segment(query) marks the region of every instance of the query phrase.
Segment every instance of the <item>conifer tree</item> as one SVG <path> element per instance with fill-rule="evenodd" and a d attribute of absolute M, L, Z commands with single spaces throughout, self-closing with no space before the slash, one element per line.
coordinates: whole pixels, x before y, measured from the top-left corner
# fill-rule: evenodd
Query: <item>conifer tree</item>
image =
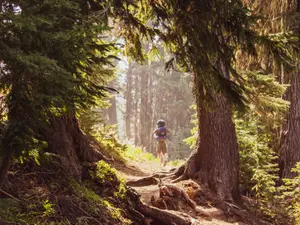
<path fill-rule="evenodd" d="M 47 143 L 47 151 L 60 154 L 62 158 L 62 163 L 70 174 L 79 177 L 81 173 L 80 168 L 80 162 L 87 160 L 96 160 L 102 157 L 99 151 L 90 147 L 89 140 L 84 136 L 79 127 L 75 114 L 80 110 L 86 109 L 95 104 L 97 97 L 105 96 L 105 79 L 112 74 L 111 63 L 113 45 L 106 43 L 98 36 L 108 30 L 107 20 L 105 11 L 93 12 L 93 7 L 88 1 L 78 0 L 45 0 L 7 1 L 1 1 L 0 30 L 1 89 L 9 94 L 5 96 L 7 111 L 7 128 L 3 136 L 1 149 L 5 156 L 2 165 L 0 173 L 0 185 L 2 185 L 13 156 L 27 153 L 31 149 L 37 148 L 42 143 Z M 99 4 L 97 10 L 105 9 Z"/>

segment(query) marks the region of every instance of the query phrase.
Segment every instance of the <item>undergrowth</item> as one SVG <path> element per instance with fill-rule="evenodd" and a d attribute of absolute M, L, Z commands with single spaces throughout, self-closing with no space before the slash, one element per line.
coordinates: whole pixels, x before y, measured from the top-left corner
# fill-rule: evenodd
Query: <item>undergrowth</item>
<path fill-rule="evenodd" d="M 35 160 L 28 159 L 21 164 L 19 162 L 14 164 L 11 171 L 8 176 L 9 181 L 3 188 L 6 194 L 0 193 L 0 219 L 16 224 L 25 224 L 36 225 L 43 224 L 47 225 L 66 224 L 75 224 L 79 225 L 88 224 L 117 224 L 124 225 L 132 223 L 126 211 L 127 206 L 125 181 L 117 175 L 116 171 L 108 165 L 105 161 L 100 161 L 94 165 L 87 167 L 87 173 L 80 182 L 68 176 L 64 173 L 63 169 L 59 167 L 58 158 L 51 155 L 39 160 L 39 165 L 35 163 Z"/>

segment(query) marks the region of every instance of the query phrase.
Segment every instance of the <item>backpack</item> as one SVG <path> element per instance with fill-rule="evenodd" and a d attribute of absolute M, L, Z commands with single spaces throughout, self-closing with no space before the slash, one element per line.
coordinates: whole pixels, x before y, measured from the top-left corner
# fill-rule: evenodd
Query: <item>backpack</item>
<path fill-rule="evenodd" d="M 158 141 L 159 140 L 166 139 L 167 134 L 167 130 L 166 127 L 160 127 L 156 130 L 159 132 L 156 133 Z"/>

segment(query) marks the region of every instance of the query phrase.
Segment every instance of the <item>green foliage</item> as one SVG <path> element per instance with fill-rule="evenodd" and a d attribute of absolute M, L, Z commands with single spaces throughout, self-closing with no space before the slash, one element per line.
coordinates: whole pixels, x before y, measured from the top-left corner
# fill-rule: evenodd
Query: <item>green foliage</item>
<path fill-rule="evenodd" d="M 277 157 L 274 149 L 278 148 L 279 138 L 274 131 L 278 130 L 281 125 L 288 107 L 288 102 L 281 99 L 285 90 L 285 86 L 279 84 L 272 75 L 265 75 L 260 72 L 250 71 L 244 71 L 245 85 L 251 103 L 249 106 L 249 110 L 243 114 L 238 113 L 235 120 L 236 124 L 236 129 L 238 140 L 240 155 L 241 184 L 243 188 L 249 191 L 251 189 L 255 190 L 257 197 L 269 199 L 275 191 L 274 188 L 277 171 L 276 161 Z"/>
<path fill-rule="evenodd" d="M 99 143 L 104 153 L 105 153 L 116 160 L 123 161 L 122 153 L 126 150 L 127 146 L 123 144 L 118 140 L 117 135 L 117 129 L 116 125 L 107 125 L 103 123 L 104 124 L 98 124 L 95 133 L 94 132 L 95 137 Z"/>
<path fill-rule="evenodd" d="M 284 179 L 284 184 L 281 188 L 282 193 L 281 197 L 283 206 L 286 208 L 289 214 L 293 219 L 294 217 L 295 224 L 299 224 L 300 222 L 300 190 L 299 186 L 300 180 L 300 163 L 298 162 L 295 167 L 291 170 L 295 175 L 295 177 L 291 179 Z"/>
<path fill-rule="evenodd" d="M 277 200 L 273 197 L 277 194 L 276 183 L 279 180 L 278 173 L 279 168 L 277 163 L 278 159 L 276 149 L 278 149 L 279 143 L 279 137 L 275 131 L 280 128 L 288 108 L 288 103 L 282 99 L 286 87 L 278 83 L 273 75 L 265 75 L 259 71 L 243 71 L 245 86 L 251 103 L 247 111 L 243 113 L 236 113 L 235 120 L 237 137 L 239 146 L 240 160 L 240 182 L 241 188 L 244 192 L 256 197 L 262 211 L 271 216 L 275 216 L 275 206 Z"/>
<path fill-rule="evenodd" d="M 100 183 L 115 181 L 117 177 L 117 173 L 115 169 L 110 166 L 109 164 L 102 160 L 98 162 L 97 163 L 97 169 L 95 175 L 98 181 L 100 181 Z"/>
<path fill-rule="evenodd" d="M 198 122 L 197 113 L 195 113 L 192 115 L 192 119 L 191 122 L 193 125 L 193 127 L 190 132 L 191 134 L 191 136 L 183 140 L 188 146 L 189 144 L 190 149 L 194 149 L 195 148 L 197 144 L 198 134 Z M 190 108 L 194 110 L 194 111 L 196 110 L 196 106 L 195 104 L 190 107 Z"/>
<path fill-rule="evenodd" d="M 125 198 L 126 190 L 125 179 L 120 176 L 119 175 L 116 169 L 112 168 L 109 164 L 102 160 L 96 163 L 97 166 L 96 171 L 90 171 L 90 176 L 97 180 L 97 182 L 100 182 L 100 184 L 111 183 L 116 186 L 115 187 L 116 191 L 114 193 L 115 196 L 119 198 Z"/>
<path fill-rule="evenodd" d="M 53 204 L 47 199 L 43 201 L 43 206 L 45 210 L 43 214 L 43 216 L 52 216 L 50 215 L 55 214 L 55 209 L 53 208 Z"/>
<path fill-rule="evenodd" d="M 1 75 L 1 92 L 8 93 L 5 99 L 6 106 L 8 110 L 8 127 L 4 136 L 5 150 L 10 151 L 18 151 L 18 155 L 31 149 L 37 149 L 35 140 L 44 141 L 39 130 L 44 129 L 52 115 L 58 115 L 62 113 L 79 111 L 97 103 L 97 98 L 105 96 L 106 89 L 105 85 L 106 81 L 112 74 L 112 61 L 114 57 L 114 46 L 100 38 L 99 34 L 109 30 L 105 18 L 99 19 L 95 17 L 89 17 L 91 12 L 88 3 L 80 0 L 73 1 L 65 0 L 48 0 L 38 1 L 34 0 L 16 3 L 15 1 L 6 1 L 1 3 L 0 22 L 0 53 L 2 62 Z"/>
<path fill-rule="evenodd" d="M 258 118 L 250 115 L 246 117 L 244 115 L 243 119 L 236 119 L 236 129 L 239 147 L 240 157 L 240 175 L 241 185 L 243 189 L 248 191 L 248 193 L 252 189 L 258 198 L 271 197 L 274 191 L 275 181 L 278 177 L 277 178 L 276 174 L 278 170 L 277 165 L 275 159 L 277 158 L 272 148 L 269 146 L 272 140 L 272 134 L 259 122 Z"/>
<path fill-rule="evenodd" d="M 143 151 L 144 150 L 140 147 L 135 147 L 131 145 L 127 145 L 127 147 L 126 151 L 122 154 L 124 158 L 131 161 L 146 162 L 148 161 L 153 162 L 159 162 L 159 158 L 158 160 L 153 154 Z"/>
<path fill-rule="evenodd" d="M 119 141 L 117 137 L 117 125 L 107 125 L 105 120 L 102 118 L 103 110 L 109 106 L 108 102 L 102 101 L 102 108 L 90 109 L 81 114 L 79 118 L 80 126 L 84 133 L 95 138 L 100 146 L 102 151 L 111 157 L 116 160 L 123 161 L 122 154 L 125 150 L 126 146 Z"/>

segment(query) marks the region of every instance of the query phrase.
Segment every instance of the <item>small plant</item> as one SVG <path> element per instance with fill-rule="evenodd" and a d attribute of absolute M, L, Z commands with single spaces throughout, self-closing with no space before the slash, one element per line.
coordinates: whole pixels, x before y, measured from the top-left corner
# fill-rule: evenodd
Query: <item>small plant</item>
<path fill-rule="evenodd" d="M 97 161 L 97 168 L 95 172 L 95 175 L 97 179 L 100 183 L 103 183 L 109 181 L 117 181 L 117 171 L 113 168 L 109 164 L 102 160 L 101 159 L 98 163 Z"/>
<path fill-rule="evenodd" d="M 55 209 L 53 208 L 54 204 L 52 204 L 48 199 L 43 201 L 43 206 L 45 210 L 43 214 L 43 216 L 49 216 L 55 214 Z"/>

